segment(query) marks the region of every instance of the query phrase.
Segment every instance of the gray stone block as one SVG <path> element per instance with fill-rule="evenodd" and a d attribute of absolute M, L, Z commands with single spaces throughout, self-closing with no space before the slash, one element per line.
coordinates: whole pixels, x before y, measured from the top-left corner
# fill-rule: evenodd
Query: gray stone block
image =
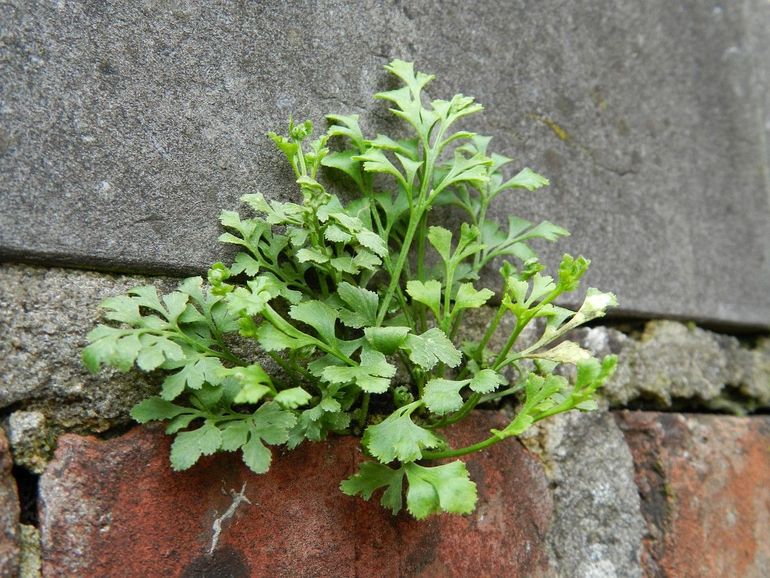
<path fill-rule="evenodd" d="M 36 472 L 44 467 L 55 437 L 63 430 L 98 432 L 130 422 L 129 411 L 139 401 L 158 392 L 162 381 L 161 372 L 145 373 L 136 369 L 125 374 L 104 366 L 96 375 L 90 374 L 81 361 L 82 350 L 87 344 L 87 334 L 101 321 L 99 303 L 106 297 L 123 294 L 132 287 L 153 283 L 161 294 L 174 290 L 179 282 L 177 278 L 116 275 L 55 268 L 48 269 L 25 265 L 0 264 L 0 415 L 10 413 L 7 422 L 16 462 Z M 265 354 L 255 350 L 251 342 L 234 338 L 231 345 L 238 354 L 257 361 L 274 374 L 276 368 Z"/>
<path fill-rule="evenodd" d="M 0 268 L 0 411 L 10 408 L 29 410 L 11 415 L 10 424 L 13 445 L 19 452 L 20 462 L 33 469 L 44 466 L 47 458 L 44 441 L 61 429 L 100 431 L 129 420 L 128 411 L 136 403 L 158 390 L 158 382 L 137 371 L 122 374 L 112 369 L 105 369 L 92 376 L 81 362 L 81 349 L 87 344 L 86 336 L 99 320 L 98 304 L 106 297 L 122 293 L 134 286 L 155 282 L 165 291 L 176 285 L 166 279 L 109 275 L 69 270 L 5 265 Z M 28 419 L 36 416 L 39 427 L 35 427 Z"/>
<path fill-rule="evenodd" d="M 12 450 L 14 463 L 36 474 L 41 474 L 51 457 L 54 448 L 52 433 L 47 426 L 45 414 L 38 411 L 16 411 L 9 416 L 6 424 L 7 436 Z"/>
<path fill-rule="evenodd" d="M 642 575 L 640 562 L 642 539 L 646 528 L 634 479 L 634 462 L 622 433 L 610 412 L 574 413 L 555 416 L 540 423 L 525 434 L 522 440 L 529 449 L 540 455 L 553 488 L 554 516 L 548 532 L 549 556 L 555 575 L 566 578 L 599 577 L 638 577 Z"/>
<path fill-rule="evenodd" d="M 613 408 L 639 405 L 648 408 L 692 410 L 698 408 L 736 413 L 740 415 L 770 406 L 770 340 L 761 337 L 755 344 L 743 343 L 734 337 L 671 321 L 653 321 L 647 323 L 642 334 L 629 336 L 609 327 L 581 328 L 572 333 L 572 338 L 599 357 L 616 353 L 619 357 L 617 370 L 600 391 Z"/>
<path fill-rule="evenodd" d="M 2 7 L 2 105 L 0 119 L 0 251 L 4 258 L 139 272 L 199 271 L 227 253 L 217 242 L 219 209 L 238 207 L 238 195 L 258 189 L 275 198 L 293 195 L 290 174 L 263 133 L 283 126 L 288 116 L 320 120 L 326 112 L 359 113 L 370 132 L 387 124 L 383 105 L 369 98 L 387 83 L 381 66 L 394 57 L 416 60 L 421 69 L 438 74 L 432 95 L 474 94 L 488 109 L 471 127 L 494 135 L 499 150 L 548 175 L 554 185 L 544 193 L 508 196 L 493 210 L 498 215 L 514 212 L 530 219 L 548 218 L 573 231 L 571 239 L 545 251 L 551 262 L 563 251 L 587 254 L 595 263 L 588 282 L 619 294 L 623 315 L 674 316 L 755 326 L 770 324 L 770 243 L 767 136 L 770 131 L 770 4 L 755 0 L 716 5 L 689 0 L 675 3 L 596 0 L 588 5 L 556 2 L 367 2 L 354 4 L 330 0 L 318 2 L 217 4 L 198 2 L 5 2 Z"/>

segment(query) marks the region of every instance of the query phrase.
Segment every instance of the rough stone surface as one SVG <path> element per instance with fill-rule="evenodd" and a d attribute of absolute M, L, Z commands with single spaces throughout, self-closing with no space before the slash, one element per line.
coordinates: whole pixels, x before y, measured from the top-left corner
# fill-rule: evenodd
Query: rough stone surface
<path fill-rule="evenodd" d="M 548 218 L 570 229 L 574 237 L 545 252 L 551 260 L 566 250 L 594 258 L 589 283 L 617 292 L 623 313 L 764 325 L 770 323 L 770 246 L 768 184 L 770 116 L 770 4 L 761 0 L 726 3 L 606 1 L 566 6 L 561 2 L 445 2 L 366 1 L 352 9 L 346 2 L 213 4 L 196 0 L 172 5 L 154 2 L 15 2 L 2 3 L 3 82 L 0 127 L 1 178 L 0 251 L 8 258 L 141 271 L 200 270 L 225 253 L 217 243 L 219 209 L 238 207 L 238 195 L 258 189 L 281 199 L 292 193 L 290 174 L 263 133 L 282 126 L 290 114 L 320 120 L 326 112 L 358 113 L 371 133 L 385 126 L 384 105 L 371 101 L 371 93 L 388 85 L 381 66 L 394 56 L 418 61 L 420 68 L 438 74 L 432 94 L 445 97 L 459 91 L 477 96 L 488 108 L 472 127 L 495 136 L 499 149 L 551 177 L 553 185 L 546 194 L 509 195 L 491 211 L 502 219 L 512 211 L 532 219 Z"/>
<path fill-rule="evenodd" d="M 168 463 L 169 439 L 159 432 L 137 427 L 124 436 L 104 441 L 72 434 L 61 436 L 55 458 L 40 481 L 43 576 L 275 576 L 466 576 L 471 575 L 542 576 L 549 575 L 545 538 L 551 514 L 548 481 L 538 460 L 516 442 L 500 444 L 467 460 L 469 469 L 478 486 L 480 498 L 476 512 L 468 517 L 444 516 L 417 523 L 404 513 L 395 517 L 375 504 L 342 495 L 337 488 L 341 479 L 351 474 L 362 457 L 354 438 L 338 438 L 331 442 L 304 446 L 286 455 L 275 454 L 270 473 L 259 477 L 250 473 L 233 454 L 208 458 L 188 472 L 172 473 Z M 490 427 L 502 427 L 504 418 L 498 414 L 476 414 L 476 419 L 451 435 L 456 443 L 468 443 L 486 436 Z M 214 554 L 209 556 L 215 520 L 224 514 L 234 499 L 226 492 L 243 488 L 251 504 L 241 503 L 232 518 L 225 522 Z"/>
<path fill-rule="evenodd" d="M 11 476 L 12 460 L 8 443 L 4 432 L 0 427 L 0 577 L 13 577 L 17 575 L 19 564 L 19 543 L 20 539 L 19 518 L 20 509 L 15 480 Z"/>
<path fill-rule="evenodd" d="M 41 474 L 50 459 L 53 449 L 53 432 L 47 427 L 45 415 L 37 411 L 18 411 L 11 414 L 7 421 L 8 436 L 13 455 L 14 463 L 27 469 L 36 474 Z"/>
<path fill-rule="evenodd" d="M 693 415 L 622 412 L 617 417 L 634 457 L 637 483 L 642 500 L 642 509 L 648 528 L 643 559 L 646 576 L 697 578 L 705 576 L 739 576 L 747 578 L 764 578 L 770 565 L 770 543 L 767 539 L 770 525 L 770 417 L 743 418 L 707 415 Z"/>
<path fill-rule="evenodd" d="M 622 433 L 609 412 L 598 412 L 587 414 L 574 413 L 556 416 L 539 424 L 522 441 L 542 458 L 551 483 L 554 506 L 553 519 L 547 537 L 552 565 L 556 575 L 566 578 L 603 577 L 641 577 L 641 542 L 645 527 L 641 513 L 639 496 L 634 481 L 634 464 Z"/>
<path fill-rule="evenodd" d="M 127 420 L 130 407 L 159 387 L 138 372 L 123 374 L 107 369 L 92 376 L 81 363 L 81 350 L 87 344 L 86 335 L 97 323 L 99 316 L 98 304 L 106 297 L 124 292 L 133 286 L 159 282 L 161 289 L 170 287 L 170 281 L 156 278 L 106 275 L 70 270 L 41 268 L 6 264 L 0 267 L 0 410 L 9 406 L 43 414 L 49 426 L 61 428 L 76 428 L 100 431 Z M 47 435 L 38 428 L 25 427 L 26 435 L 19 433 L 14 443 L 32 445 Z"/>
<path fill-rule="evenodd" d="M 105 368 L 96 375 L 90 375 L 79 360 L 87 332 L 98 322 L 98 303 L 107 296 L 119 294 L 136 285 L 155 283 L 161 292 L 171 290 L 178 280 L 162 277 L 120 276 L 64 269 L 7 264 L 0 266 L 0 411 L 9 411 L 8 426 L 17 462 L 34 471 L 41 470 L 49 456 L 47 446 L 61 430 L 102 431 L 127 422 L 130 406 L 159 388 L 159 377 L 135 371 L 124 375 Z M 604 395 L 613 407 L 642 404 L 646 407 L 677 407 L 698 405 L 724 411 L 744 412 L 770 406 L 770 339 L 762 338 L 752 347 L 731 337 L 676 322 L 649 322 L 640 336 L 631 336 L 603 326 L 575 331 L 573 338 L 598 355 L 620 354 L 619 369 L 604 389 Z M 481 335 L 493 311 L 489 307 L 465 318 L 467 335 Z M 500 348 L 511 328 L 511 318 L 507 316 L 490 344 Z M 538 331 L 528 329 L 521 337 L 522 342 L 533 341 Z M 243 353 L 269 363 L 254 351 Z"/>
<path fill-rule="evenodd" d="M 618 370 L 602 389 L 603 396 L 616 408 L 639 403 L 645 407 L 678 408 L 691 409 L 697 407 L 739 413 L 743 413 L 770 406 L 770 340 L 761 337 L 755 345 L 742 344 L 736 337 L 719 334 L 690 325 L 671 321 L 647 322 L 641 336 L 631 337 L 611 328 L 599 327 L 576 330 L 573 335 L 574 339 L 597 355 L 619 354 Z"/>
<path fill-rule="evenodd" d="M 123 374 L 105 367 L 95 375 L 89 373 L 80 360 L 88 332 L 100 321 L 99 303 L 107 297 L 121 294 L 138 285 L 154 284 L 161 294 L 175 289 L 180 280 L 176 278 L 114 275 L 55 268 L 50 269 L 6 263 L 0 266 L 0 413 L 12 412 L 8 425 L 14 437 L 12 444 L 18 451 L 17 462 L 38 471 L 48 458 L 47 443 L 63 430 L 98 432 L 130 422 L 128 412 L 135 403 L 158 391 L 162 381 L 160 373 L 146 374 L 138 370 Z M 257 360 L 272 372 L 277 368 L 265 354 L 254 350 L 253 342 L 236 338 L 230 345 L 235 352 L 245 358 Z"/>
<path fill-rule="evenodd" d="M 19 571 L 19 578 L 41 578 L 41 562 L 40 531 L 35 527 L 28 524 L 20 524 L 21 536 L 21 545 Z"/>

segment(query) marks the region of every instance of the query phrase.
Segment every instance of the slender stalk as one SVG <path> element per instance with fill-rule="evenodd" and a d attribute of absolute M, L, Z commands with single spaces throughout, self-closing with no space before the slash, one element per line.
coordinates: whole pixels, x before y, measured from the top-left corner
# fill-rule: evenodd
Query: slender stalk
<path fill-rule="evenodd" d="M 517 319 L 517 324 L 514 330 L 511 334 L 502 350 L 500 351 L 492 365 L 492 369 L 496 370 L 503 366 L 503 361 L 517 339 L 521 332 L 528 322 L 529 318 Z"/>
<path fill-rule="evenodd" d="M 328 285 L 326 279 L 324 275 L 319 273 L 317 277 L 319 281 L 320 288 L 324 297 L 327 297 L 329 293 Z"/>
<path fill-rule="evenodd" d="M 498 326 L 505 314 L 506 310 L 505 304 L 501 303 L 494 317 L 490 323 L 483 337 L 479 344 L 478 350 L 482 354 L 492 336 L 493 336 Z"/>
<path fill-rule="evenodd" d="M 410 376 L 410 378 L 413 383 L 417 383 L 418 381 L 411 363 L 403 349 L 399 349 L 398 353 L 403 365 L 406 369 Z"/>
<path fill-rule="evenodd" d="M 299 160 L 299 164 L 300 176 L 307 176 L 307 170 L 304 155 L 304 153 L 301 142 L 297 142 L 298 146 L 297 150 L 298 152 L 297 157 Z"/>
<path fill-rule="evenodd" d="M 450 307 L 451 303 L 451 292 L 455 268 L 455 264 L 451 261 L 445 264 L 445 280 L 443 305 L 441 325 L 442 330 L 447 334 L 449 331 L 449 326 L 451 319 L 451 311 Z"/>
<path fill-rule="evenodd" d="M 422 453 L 422 459 L 439 459 L 456 457 L 479 451 L 506 439 L 511 436 L 504 435 L 500 436 L 494 435 L 478 443 L 468 446 L 462 448 L 431 452 L 427 451 Z M 533 424 L 553 415 L 572 409 L 565 404 L 561 405 L 541 413 L 534 419 Z"/>
<path fill-rule="evenodd" d="M 199 341 L 189 336 L 179 328 L 178 324 L 174 324 L 175 331 L 162 331 L 170 337 L 179 337 L 202 353 L 207 353 L 238 365 L 247 365 L 247 363 L 228 351 L 218 351 L 208 347 Z M 145 331 L 145 333 L 152 333 L 152 331 Z"/>
<path fill-rule="evenodd" d="M 453 414 L 452 416 L 445 419 L 440 427 L 445 427 L 461 420 L 467 416 L 478 404 L 481 399 L 481 394 L 473 393 L 458 411 Z"/>
<path fill-rule="evenodd" d="M 359 427 L 363 429 L 366 424 L 368 415 L 368 411 L 370 399 L 370 393 L 365 392 L 362 399 L 362 404 L 359 410 L 358 419 Z"/>
<path fill-rule="evenodd" d="M 426 230 L 427 214 L 422 218 L 418 228 L 417 237 L 417 279 L 421 281 L 425 280 L 424 267 L 424 262 L 427 232 Z"/>
<path fill-rule="evenodd" d="M 282 358 L 281 356 L 274 352 L 269 352 L 269 355 L 277 365 L 279 365 L 286 373 L 293 374 L 298 377 L 304 377 L 305 379 L 312 380 L 317 379 L 305 369 L 295 364 L 293 367 Z"/>
<path fill-rule="evenodd" d="M 400 254 L 392 273 L 390 283 L 388 287 L 381 303 L 377 319 L 377 326 L 381 325 L 387 313 L 390 302 L 400 281 L 401 273 L 408 255 L 419 221 L 422 216 L 422 210 L 418 208 L 416 213 L 411 216 Z"/>
<path fill-rule="evenodd" d="M 467 447 L 440 451 L 424 451 L 422 454 L 422 459 L 431 460 L 456 457 L 479 451 L 506 439 L 495 436 L 492 437 Z"/>
<path fill-rule="evenodd" d="M 402 311 L 407 321 L 408 325 L 415 326 L 415 323 L 412 311 L 408 304 L 407 304 L 405 296 L 400 286 L 397 286 L 396 297 L 398 301 Z"/>
<path fill-rule="evenodd" d="M 484 395 L 478 403 L 485 403 L 491 401 L 495 401 L 509 395 L 515 394 L 523 389 L 524 385 L 520 383 L 504 390 Z"/>
<path fill-rule="evenodd" d="M 537 306 L 527 311 L 521 318 L 517 320 L 517 325 L 514 331 L 509 338 L 505 345 L 496 358 L 493 364 L 493 369 L 498 369 L 508 364 L 511 360 L 506 358 L 506 356 L 515 342 L 521 332 L 524 328 L 537 314 L 543 307 L 555 299 L 561 292 L 558 287 L 545 298 L 539 302 Z"/>
<path fill-rule="evenodd" d="M 377 326 L 381 325 L 384 319 L 396 288 L 400 282 L 401 273 L 406 262 L 415 234 L 419 230 L 424 231 L 425 227 L 419 228 L 425 214 L 435 193 L 430 190 L 434 166 L 438 155 L 442 137 L 447 127 L 442 124 L 438 129 L 435 141 L 435 147 L 430 146 L 430 135 L 421 135 L 423 147 L 424 170 L 418 198 L 414 206 L 411 206 L 411 214 L 409 223 L 398 259 L 395 267 L 391 273 L 391 280 L 381 305 L 377 320 Z"/>
<path fill-rule="evenodd" d="M 306 340 L 323 351 L 332 355 L 351 366 L 358 366 L 358 364 L 342 352 L 337 348 L 331 346 L 320 340 L 301 331 L 284 320 L 276 311 L 266 304 L 262 314 L 264 318 L 280 331 L 292 337 Z"/>
<path fill-rule="evenodd" d="M 481 195 L 481 205 L 478 218 L 476 222 L 477 226 L 480 227 L 482 226 L 485 220 L 488 207 L 489 200 L 486 195 Z M 487 250 L 482 250 L 474 255 L 473 271 L 477 271 L 485 264 L 481 262 L 482 254 Z"/>
<path fill-rule="evenodd" d="M 461 324 L 462 320 L 465 310 L 460 310 L 452 319 L 451 323 L 451 327 L 449 335 L 450 339 L 454 340 Z"/>

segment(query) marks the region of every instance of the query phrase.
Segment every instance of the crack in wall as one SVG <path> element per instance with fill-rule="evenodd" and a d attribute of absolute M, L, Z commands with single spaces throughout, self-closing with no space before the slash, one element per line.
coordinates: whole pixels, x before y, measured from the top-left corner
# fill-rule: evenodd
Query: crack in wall
<path fill-rule="evenodd" d="M 20 506 L 20 523 L 32 526 L 36 528 L 39 527 L 38 508 L 38 491 L 40 475 L 32 472 L 24 467 L 14 465 L 12 469 L 12 474 L 16 482 L 18 495 Z"/>
<path fill-rule="evenodd" d="M 233 517 L 238 507 L 244 502 L 251 505 L 253 503 L 245 496 L 246 482 L 244 482 L 239 493 L 232 489 L 229 492 L 233 499 L 233 501 L 223 515 L 215 519 L 212 525 L 212 535 L 211 544 L 208 553 L 209 556 L 213 556 L 219 541 L 223 527 L 224 522 Z"/>

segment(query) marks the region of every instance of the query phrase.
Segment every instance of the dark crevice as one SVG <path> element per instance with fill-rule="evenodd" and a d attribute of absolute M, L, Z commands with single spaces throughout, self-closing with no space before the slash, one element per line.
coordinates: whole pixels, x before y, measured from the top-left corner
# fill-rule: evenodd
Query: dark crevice
<path fill-rule="evenodd" d="M 18 494 L 20 505 L 20 523 L 39 527 L 38 514 L 38 488 L 40 475 L 36 474 L 21 466 L 14 465 L 12 469 L 12 474 L 16 481 Z"/>
<path fill-rule="evenodd" d="M 160 262 L 148 263 L 132 260 L 122 263 L 116 263 L 115 259 L 79 254 L 69 255 L 50 252 L 34 252 L 5 247 L 0 249 L 0 263 L 24 264 L 46 268 L 57 267 L 101 273 L 127 275 L 134 275 L 184 278 L 188 276 L 204 275 L 208 267 L 200 266 L 186 266 L 177 264 Z"/>
<path fill-rule="evenodd" d="M 759 400 L 744 393 L 740 387 L 729 383 L 722 385 L 719 395 L 709 399 L 704 399 L 697 396 L 683 397 L 673 396 L 668 400 L 663 399 L 651 392 L 643 391 L 636 398 L 621 405 L 612 405 L 610 410 L 623 410 L 688 414 L 708 414 L 742 416 L 761 415 L 770 415 L 770 407 Z"/>
<path fill-rule="evenodd" d="M 606 317 L 598 319 L 585 325 L 590 326 L 594 325 L 611 327 L 615 326 L 634 325 L 643 327 L 649 321 L 675 321 L 696 326 L 714 333 L 736 337 L 740 339 L 752 340 L 768 335 L 770 327 L 761 323 L 753 323 L 749 321 L 741 322 L 733 322 L 712 318 L 698 318 L 670 313 L 653 316 L 646 312 L 640 312 L 628 309 L 619 311 L 610 309 L 607 313 Z"/>
<path fill-rule="evenodd" d="M 660 402 L 649 399 L 638 398 L 625 404 L 611 407 L 611 411 L 620 411 L 624 410 L 661 413 L 692 414 L 704 414 L 745 417 L 752 416 L 770 415 L 770 407 L 757 407 L 755 402 L 741 401 L 721 396 L 708 401 L 695 398 L 673 398 L 670 405 L 665 405 Z"/>
<path fill-rule="evenodd" d="M 132 421 L 123 424 L 115 425 L 104 431 L 90 434 L 100 439 L 107 440 L 120 437 L 126 434 L 134 428 L 139 427 L 139 423 Z"/>
<path fill-rule="evenodd" d="M 651 322 L 672 321 L 682 323 L 691 327 L 701 329 L 722 336 L 736 338 L 741 344 L 749 349 L 754 348 L 760 339 L 770 337 L 770 332 L 768 327 L 730 325 L 722 323 L 695 322 L 689 319 L 672 316 L 651 318 L 637 317 L 629 317 L 621 315 L 613 315 L 611 310 L 606 317 L 595 319 L 580 326 L 589 328 L 602 327 L 614 329 L 636 340 L 640 339 L 644 332 L 647 324 Z"/>
<path fill-rule="evenodd" d="M 3 407 L 0 411 L 0 420 L 5 420 L 9 416 L 16 411 L 24 410 L 28 401 L 28 399 L 16 401 Z"/>

